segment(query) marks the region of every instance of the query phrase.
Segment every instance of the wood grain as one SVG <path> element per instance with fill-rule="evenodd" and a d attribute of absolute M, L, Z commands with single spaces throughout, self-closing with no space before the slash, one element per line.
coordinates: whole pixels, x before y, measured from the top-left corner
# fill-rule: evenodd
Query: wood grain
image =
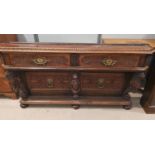
<path fill-rule="evenodd" d="M 10 97 L 14 99 L 16 98 L 16 94 L 13 92 L 9 82 L 5 77 L 5 71 L 3 67 L 2 68 L 3 60 L 1 56 L 0 54 L 0 94 L 1 96 L 5 96 Z M 12 42 L 17 41 L 16 35 L 14 34 L 0 34 L 0 42 Z"/>

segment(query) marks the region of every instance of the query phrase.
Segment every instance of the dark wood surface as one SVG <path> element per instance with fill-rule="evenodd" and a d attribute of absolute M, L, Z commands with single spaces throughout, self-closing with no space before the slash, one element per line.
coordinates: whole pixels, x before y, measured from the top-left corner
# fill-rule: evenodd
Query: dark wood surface
<path fill-rule="evenodd" d="M 72 105 L 76 108 L 80 105 L 86 104 L 87 105 L 122 105 L 125 109 L 129 109 L 133 106 L 128 92 L 135 92 L 140 90 L 142 86 L 141 83 L 142 78 L 139 77 L 148 70 L 150 57 L 154 51 L 153 48 L 148 45 L 142 44 L 127 44 L 113 45 L 115 44 L 107 45 L 95 45 L 73 44 L 55 44 L 51 45 L 47 44 L 27 44 L 21 43 L 10 44 L 4 43 L 6 44 L 0 44 L 0 51 L 4 62 L 3 66 L 7 71 L 10 82 L 16 92 L 22 98 L 21 103 L 21 107 L 25 107 L 30 104 L 68 104 Z"/>
<path fill-rule="evenodd" d="M 2 62 L 2 58 L 0 55 L 0 96 L 10 97 L 12 98 L 16 98 L 16 95 L 13 91 L 11 86 L 9 82 L 6 78 L 5 76 L 5 72 L 2 66 L 3 60 Z M 0 34 L 0 42 L 9 42 L 16 41 L 16 35 L 12 34 L 6 34 L 8 35 L 4 34 Z"/>
<path fill-rule="evenodd" d="M 42 103 L 49 105 L 49 104 L 54 105 L 103 105 L 101 106 L 106 105 L 114 106 L 118 105 L 120 106 L 124 105 L 128 105 L 129 103 L 130 102 L 126 99 L 121 98 L 123 97 L 81 97 L 80 100 L 74 99 L 73 100 L 71 96 L 68 97 L 64 96 L 59 97 L 61 96 L 50 97 L 48 96 L 32 96 L 28 98 L 26 99 L 28 100 L 23 100 L 23 98 L 20 102 L 23 104 L 34 105 L 44 104 Z"/>
<path fill-rule="evenodd" d="M 146 83 L 146 85 L 144 91 L 143 96 L 141 100 L 141 104 L 146 113 L 155 113 L 155 55 L 154 53 L 151 65 L 149 70 L 147 74 Z"/>
<path fill-rule="evenodd" d="M 143 55 L 123 54 L 125 55 L 119 54 L 81 54 L 79 58 L 79 65 L 83 67 L 100 67 L 105 68 L 110 67 L 110 68 L 127 67 L 141 67 L 145 65 L 145 60 L 147 57 Z M 106 64 L 106 61 L 111 61 L 112 64 L 110 65 Z"/>
<path fill-rule="evenodd" d="M 22 55 L 19 53 L 11 53 L 10 55 L 9 53 L 10 65 L 17 67 L 24 67 L 22 66 L 28 67 L 45 66 L 43 67 L 48 66 L 48 67 L 51 66 L 62 67 L 66 67 L 70 65 L 70 55 L 68 54 L 57 54 L 41 53 L 38 54 L 34 53 L 24 53 L 24 58 L 22 53 Z M 39 61 L 41 62 L 38 62 Z"/>
<path fill-rule="evenodd" d="M 109 53 L 116 54 L 114 53 L 121 54 L 151 54 L 154 52 L 152 47 L 147 44 L 108 44 L 96 45 L 78 44 L 52 44 L 34 43 L 20 43 L 16 42 L 18 43 L 0 43 L 0 51 L 2 51 L 4 53 L 14 52 L 16 53 L 20 52 L 25 53 L 23 52 L 29 53 L 27 52 L 33 53 L 31 52 L 40 53 L 49 53 L 47 52 L 52 53 L 93 53 L 91 54 L 98 53 L 104 53 L 111 54 Z"/>
<path fill-rule="evenodd" d="M 16 42 L 17 41 L 17 37 L 16 34 L 0 34 L 0 41 L 1 43 L 12 42 Z"/>

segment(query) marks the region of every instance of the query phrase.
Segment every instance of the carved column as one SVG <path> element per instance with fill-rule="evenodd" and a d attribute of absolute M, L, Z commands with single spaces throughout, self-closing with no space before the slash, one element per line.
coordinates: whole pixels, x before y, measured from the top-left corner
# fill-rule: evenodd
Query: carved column
<path fill-rule="evenodd" d="M 12 71 L 6 71 L 5 74 L 6 77 L 9 81 L 13 91 L 14 92 L 16 93 L 17 97 L 19 97 L 19 89 L 18 76 L 16 72 Z"/>
<path fill-rule="evenodd" d="M 29 94 L 29 92 L 26 86 L 24 81 L 23 80 L 21 76 L 22 76 L 22 72 L 12 71 L 6 71 L 6 76 L 8 80 L 9 80 L 11 85 L 14 92 L 24 100 L 26 100 Z M 28 106 L 29 105 L 21 104 L 19 105 L 23 108 L 24 108 Z"/>
<path fill-rule="evenodd" d="M 124 92 L 123 94 L 124 98 L 130 101 L 130 104 L 128 105 L 123 106 L 123 108 L 127 109 L 127 110 L 132 108 L 132 103 L 131 98 L 129 94 L 130 92 L 137 93 L 135 92 L 141 93 L 144 86 L 145 80 L 145 74 L 143 73 L 135 73 L 132 77 L 132 79 L 131 79 L 128 87 Z"/>
<path fill-rule="evenodd" d="M 146 113 L 153 114 L 155 114 L 155 54 L 154 52 L 153 57 L 151 62 L 151 66 L 150 64 L 149 69 L 147 73 L 146 79 L 146 83 L 142 98 L 141 99 L 141 104 Z"/>
<path fill-rule="evenodd" d="M 78 99 L 79 97 L 80 88 L 80 84 L 79 75 L 76 73 L 75 73 L 72 75 L 71 88 L 73 95 L 73 99 Z M 77 109 L 81 106 L 79 105 L 73 105 L 71 106 L 75 109 Z"/>
<path fill-rule="evenodd" d="M 78 99 L 79 97 L 78 93 L 80 92 L 80 82 L 79 77 L 77 73 L 74 73 L 72 76 L 71 86 L 72 88 L 73 97 L 74 99 Z"/>
<path fill-rule="evenodd" d="M 29 93 L 26 87 L 24 82 L 22 80 L 20 76 L 19 81 L 20 90 L 19 88 L 19 94 L 23 100 L 27 99 L 27 98 L 29 94 Z"/>
<path fill-rule="evenodd" d="M 145 83 L 145 73 L 135 73 L 133 76 L 131 81 L 130 82 L 131 91 L 133 92 L 137 92 L 141 93 L 144 87 Z"/>

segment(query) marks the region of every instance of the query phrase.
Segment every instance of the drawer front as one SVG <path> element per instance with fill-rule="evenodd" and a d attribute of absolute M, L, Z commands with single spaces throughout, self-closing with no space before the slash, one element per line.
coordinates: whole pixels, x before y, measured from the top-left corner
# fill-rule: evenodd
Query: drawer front
<path fill-rule="evenodd" d="M 128 55 L 130 54 L 122 55 L 117 55 L 107 54 L 109 55 L 103 54 L 84 54 L 80 55 L 79 61 L 79 65 L 83 67 L 99 67 L 106 68 L 110 67 L 108 68 L 115 67 L 113 68 L 122 67 L 133 67 L 144 66 L 145 62 L 145 56 L 135 55 Z"/>
<path fill-rule="evenodd" d="M 60 73 L 42 72 L 28 72 L 27 71 L 26 76 L 28 87 L 30 90 L 32 94 L 39 94 L 37 93 L 46 94 L 56 94 L 60 95 L 60 94 L 64 95 L 70 92 L 70 85 L 71 77 L 69 73 Z"/>
<path fill-rule="evenodd" d="M 70 65 L 70 58 L 69 54 L 55 54 L 43 53 L 37 54 L 39 53 L 24 53 L 20 54 L 16 53 L 17 54 L 12 54 L 10 55 L 11 65 L 18 67 L 40 67 L 44 66 L 45 68 L 45 66 L 50 67 L 50 66 L 65 67 Z"/>
<path fill-rule="evenodd" d="M 8 81 L 4 78 L 0 78 L 0 93 L 4 93 L 11 92 L 12 91 Z"/>
<path fill-rule="evenodd" d="M 120 95 L 125 88 L 125 81 L 126 75 L 122 73 L 81 73 L 81 94 L 86 95 Z"/>

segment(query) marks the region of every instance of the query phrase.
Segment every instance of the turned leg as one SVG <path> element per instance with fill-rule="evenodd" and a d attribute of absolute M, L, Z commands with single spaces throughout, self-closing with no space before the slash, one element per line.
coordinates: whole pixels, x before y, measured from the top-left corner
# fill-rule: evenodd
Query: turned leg
<path fill-rule="evenodd" d="M 26 104 L 20 103 L 20 107 L 22 108 L 26 108 L 30 105 Z"/>
<path fill-rule="evenodd" d="M 72 105 L 72 107 L 76 110 L 80 108 L 80 105 Z"/>
<path fill-rule="evenodd" d="M 123 105 L 123 108 L 126 110 L 130 110 L 132 107 L 132 103 L 130 95 L 129 96 L 128 94 L 123 97 L 128 100 L 129 100 L 129 104 L 127 105 Z"/>

